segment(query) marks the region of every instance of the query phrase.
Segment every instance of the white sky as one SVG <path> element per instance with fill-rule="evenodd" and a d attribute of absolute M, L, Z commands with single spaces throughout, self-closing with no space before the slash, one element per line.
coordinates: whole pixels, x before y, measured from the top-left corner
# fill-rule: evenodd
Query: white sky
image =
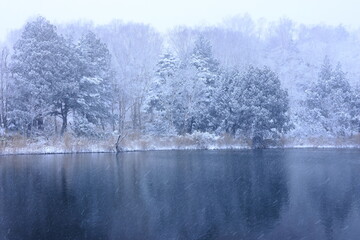
<path fill-rule="evenodd" d="M 0 40 L 4 39 L 6 34 L 9 30 L 21 27 L 27 19 L 36 15 L 42 15 L 54 23 L 65 22 L 69 22 L 82 19 L 92 20 L 96 24 L 101 24 L 106 23 L 114 19 L 121 19 L 125 21 L 142 22 L 150 24 L 162 31 L 177 25 L 215 24 L 220 22 L 225 18 L 235 15 L 249 13 L 254 19 L 265 18 L 269 20 L 276 20 L 282 17 L 287 17 L 299 23 L 315 24 L 322 23 L 333 25 L 343 24 L 349 26 L 356 27 L 360 26 L 360 0 L 178 0 L 174 1 L 170 0 L 0 0 Z"/>

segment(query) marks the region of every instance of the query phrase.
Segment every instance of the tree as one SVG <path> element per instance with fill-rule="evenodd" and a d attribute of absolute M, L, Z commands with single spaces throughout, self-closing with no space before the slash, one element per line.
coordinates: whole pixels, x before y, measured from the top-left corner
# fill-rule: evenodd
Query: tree
<path fill-rule="evenodd" d="M 308 110 L 306 114 L 308 114 L 307 121 L 317 123 L 317 132 L 319 132 L 323 135 L 326 134 L 334 136 L 343 136 L 351 134 L 352 130 L 351 118 L 351 104 L 353 97 L 351 88 L 346 78 L 346 74 L 342 70 L 339 63 L 334 70 L 331 64 L 329 58 L 325 57 L 319 73 L 318 81 L 311 86 L 307 91 L 306 106 Z"/>
<path fill-rule="evenodd" d="M 221 81 L 220 86 L 217 92 L 216 101 L 218 102 L 217 107 L 217 111 L 220 116 L 221 120 L 219 130 L 234 136 L 240 127 L 240 122 L 239 115 L 235 113 L 241 108 L 242 100 L 241 102 L 242 86 L 242 75 L 240 71 L 236 69 L 224 71 L 221 77 Z"/>
<path fill-rule="evenodd" d="M 113 110 L 114 114 L 117 118 L 118 132 L 123 133 L 127 127 L 137 131 L 142 130 L 142 115 L 143 103 L 150 83 L 153 78 L 158 58 L 162 50 L 162 38 L 159 32 L 149 25 L 134 23 L 126 23 L 116 20 L 107 25 L 96 28 L 96 32 L 108 46 L 112 56 L 112 66 L 115 70 L 116 68 L 114 86 L 115 97 L 113 105 Z M 131 125 L 126 124 L 129 117 Z"/>
<path fill-rule="evenodd" d="M 112 117 L 110 113 L 112 96 L 111 85 L 113 74 L 111 67 L 111 55 L 105 44 L 100 41 L 93 32 L 89 32 L 82 37 L 77 47 L 81 64 L 81 69 L 78 70 L 81 72 L 81 78 L 78 85 L 79 93 L 77 99 L 75 126 L 75 131 L 79 134 L 93 135 L 94 133 L 89 134 L 98 125 L 102 125 L 103 129 L 106 121 L 111 119 Z"/>
<path fill-rule="evenodd" d="M 56 71 L 58 74 L 57 80 L 52 85 L 50 94 L 51 98 L 51 104 L 52 108 L 50 114 L 54 116 L 59 116 L 62 120 L 61 134 L 64 134 L 66 132 L 68 123 L 68 116 L 71 110 L 79 109 L 78 99 L 81 94 L 80 83 L 80 79 L 82 78 L 82 74 L 81 69 L 83 68 L 83 64 L 80 60 L 80 52 L 76 49 L 74 44 L 70 40 L 66 40 L 62 38 L 62 43 L 61 48 L 59 48 L 58 56 L 59 56 L 58 62 L 56 67 Z"/>
<path fill-rule="evenodd" d="M 75 120 L 83 117 L 82 122 L 88 121 L 95 125 L 104 124 L 104 120 L 109 118 L 109 101 L 111 97 L 109 83 L 112 78 L 110 64 L 111 56 L 105 44 L 101 43 L 92 32 L 83 37 L 78 45 L 73 44 L 70 40 L 66 40 L 61 36 L 57 35 L 55 26 L 51 25 L 46 19 L 39 17 L 34 21 L 27 24 L 21 37 L 15 45 L 11 71 L 15 80 L 16 91 L 12 103 L 12 124 L 29 131 L 33 125 L 42 130 L 44 117 L 51 115 L 62 119 L 61 135 L 67 130 L 69 112 L 76 112 Z"/>
<path fill-rule="evenodd" d="M 193 100 L 194 106 L 190 111 L 191 116 L 190 121 L 188 124 L 190 128 L 189 133 L 195 130 L 200 131 L 214 131 L 218 126 L 218 117 L 215 108 L 215 92 L 217 87 L 220 69 L 218 61 L 212 56 L 212 48 L 210 42 L 201 35 L 196 41 L 191 60 L 191 64 L 195 69 L 194 84 L 194 96 Z"/>
<path fill-rule="evenodd" d="M 354 127 L 354 129 L 358 134 L 360 131 L 360 86 L 358 86 L 354 89 L 353 93 L 354 92 L 351 105 L 352 110 L 351 114 L 352 118 L 352 123 Z"/>
<path fill-rule="evenodd" d="M 148 92 L 145 99 L 145 104 L 144 108 L 146 113 L 148 113 L 149 117 L 148 122 L 146 125 L 146 132 L 161 135 L 168 134 L 172 134 L 176 133 L 175 126 L 175 120 L 173 116 L 175 108 L 177 91 L 176 77 L 178 73 L 178 61 L 170 52 L 166 52 L 168 53 L 163 54 L 158 62 L 155 76 L 150 84 Z"/>
<path fill-rule="evenodd" d="M 236 92 L 233 93 L 234 98 L 233 115 L 235 124 L 234 128 L 239 130 L 244 135 L 252 139 L 254 147 L 264 147 L 264 139 L 278 137 L 280 133 L 285 133 L 291 129 L 290 119 L 288 114 L 289 108 L 289 101 L 287 92 L 281 88 L 280 81 L 276 74 L 266 67 L 262 69 L 251 67 L 242 75 L 239 87 L 235 88 Z"/>
<path fill-rule="evenodd" d="M 14 96 L 12 104 L 11 115 L 13 125 L 25 131 L 29 134 L 33 126 L 41 130 L 43 126 L 44 117 L 51 112 L 51 104 L 52 100 L 51 95 L 55 83 L 61 81 L 63 77 L 61 66 L 63 63 L 63 56 L 62 52 L 64 45 L 64 40 L 57 35 L 55 26 L 52 25 L 45 19 L 39 16 L 35 21 L 27 23 L 25 27 L 20 39 L 16 43 L 14 47 L 14 53 L 12 57 L 11 72 L 14 79 L 17 92 Z"/>

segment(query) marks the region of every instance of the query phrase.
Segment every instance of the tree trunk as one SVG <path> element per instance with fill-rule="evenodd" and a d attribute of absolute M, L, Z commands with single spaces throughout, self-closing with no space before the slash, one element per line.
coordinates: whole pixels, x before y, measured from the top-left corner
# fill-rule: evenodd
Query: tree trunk
<path fill-rule="evenodd" d="M 66 132 L 67 126 L 67 113 L 64 113 L 62 116 L 63 123 L 62 121 L 61 135 L 62 135 Z"/>
<path fill-rule="evenodd" d="M 29 138 L 31 135 L 32 127 L 32 123 L 28 123 L 25 128 L 26 136 L 27 137 Z"/>
<path fill-rule="evenodd" d="M 265 144 L 263 137 L 264 136 L 257 135 L 253 137 L 252 142 L 252 148 L 257 149 L 262 149 L 266 147 Z"/>
<path fill-rule="evenodd" d="M 115 145 L 116 152 L 118 153 L 123 151 L 123 148 L 120 144 L 124 139 L 126 136 L 126 134 L 124 135 L 119 134 L 117 141 Z"/>
<path fill-rule="evenodd" d="M 36 123 L 38 130 L 42 130 L 40 131 L 44 130 L 44 120 L 43 116 L 40 115 L 36 120 Z"/>
<path fill-rule="evenodd" d="M 119 112 L 118 126 L 118 130 L 119 132 L 123 132 L 124 128 L 125 116 L 126 112 L 125 107 L 125 101 L 124 97 L 121 97 L 119 100 L 119 110 L 118 108 Z"/>
<path fill-rule="evenodd" d="M 111 118 L 112 132 L 116 131 L 115 130 L 115 116 L 114 112 L 115 104 L 116 104 L 114 100 L 112 100 L 111 109 Z"/>
<path fill-rule="evenodd" d="M 54 121 L 55 133 L 57 136 L 58 132 L 58 129 L 56 115 L 54 117 Z"/>

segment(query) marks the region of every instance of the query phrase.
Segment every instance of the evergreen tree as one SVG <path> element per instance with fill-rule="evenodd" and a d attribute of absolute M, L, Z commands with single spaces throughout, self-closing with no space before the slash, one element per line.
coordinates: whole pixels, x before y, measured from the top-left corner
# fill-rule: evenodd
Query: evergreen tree
<path fill-rule="evenodd" d="M 61 135 L 67 130 L 69 112 L 76 112 L 75 120 L 83 116 L 82 122 L 88 121 L 95 125 L 100 123 L 104 124 L 103 120 L 109 118 L 109 100 L 111 96 L 109 83 L 111 79 L 110 61 L 111 57 L 105 45 L 98 40 L 94 34 L 90 33 L 83 37 L 77 46 L 57 34 L 55 26 L 51 25 L 46 19 L 40 17 L 26 25 L 21 37 L 15 45 L 11 68 L 14 79 L 13 87 L 15 91 L 11 103 L 11 124 L 16 129 L 21 129 L 25 132 L 30 130 L 35 126 L 42 130 L 44 117 L 51 115 L 58 116 L 62 119 Z"/>
<path fill-rule="evenodd" d="M 351 104 L 351 106 L 352 112 L 351 110 L 352 123 L 354 127 L 355 132 L 360 133 L 360 86 L 358 86 L 354 89 L 353 93 L 353 96 Z"/>
<path fill-rule="evenodd" d="M 148 123 L 146 125 L 146 131 L 149 133 L 161 135 L 172 134 L 176 133 L 174 122 L 175 120 L 173 117 L 174 112 L 173 111 L 175 107 L 174 105 L 176 102 L 175 98 L 177 89 L 176 88 L 175 76 L 176 76 L 178 69 L 178 62 L 172 54 L 168 52 L 162 55 L 157 65 L 156 72 L 147 94 L 145 101 L 145 110 L 149 115 Z"/>
<path fill-rule="evenodd" d="M 279 79 L 276 74 L 266 67 L 262 69 L 251 67 L 242 75 L 239 87 L 235 88 L 235 92 L 233 93 L 234 101 L 233 113 L 236 125 L 234 129 L 238 128 L 242 134 L 252 139 L 253 139 L 253 147 L 264 147 L 263 139 L 278 137 L 280 133 L 285 133 L 292 127 L 289 123 L 289 102 L 287 92 L 281 88 L 281 85 Z"/>
<path fill-rule="evenodd" d="M 213 131 L 219 126 L 215 103 L 215 98 L 216 90 L 220 73 L 218 61 L 213 57 L 211 43 L 201 35 L 196 41 L 191 60 L 191 64 L 195 69 L 194 83 L 193 84 L 194 89 L 193 107 L 190 111 L 191 116 L 189 126 L 190 126 L 189 133 L 195 130 L 200 131 Z"/>
<path fill-rule="evenodd" d="M 79 85 L 82 74 L 80 70 L 82 68 L 82 64 L 80 61 L 80 55 L 75 46 L 70 40 L 63 40 L 63 44 L 60 53 L 59 51 L 59 56 L 61 56 L 61 62 L 59 62 L 56 70 L 59 74 L 59 79 L 54 83 L 50 93 L 51 97 L 52 108 L 51 115 L 59 116 L 62 121 L 61 134 L 64 134 L 67 129 L 68 121 L 68 116 L 71 110 L 75 110 L 79 107 L 78 103 L 78 99 L 81 92 L 80 85 Z"/>
<path fill-rule="evenodd" d="M 235 113 L 241 108 L 242 100 L 241 102 L 242 87 L 241 83 L 242 79 L 241 73 L 236 69 L 225 72 L 221 75 L 221 84 L 217 92 L 216 98 L 217 104 L 216 110 L 221 120 L 220 126 L 218 130 L 222 131 L 235 136 L 236 132 L 240 127 L 240 122 L 239 115 Z"/>
<path fill-rule="evenodd" d="M 52 94 L 58 82 L 63 81 L 64 77 L 62 73 L 62 68 L 64 61 L 63 49 L 67 47 L 64 46 L 64 39 L 57 35 L 55 26 L 51 25 L 46 19 L 39 17 L 35 21 L 28 23 L 25 27 L 20 39 L 16 43 L 14 47 L 14 53 L 12 57 L 11 71 L 14 79 L 14 86 L 16 86 L 16 93 L 14 93 L 11 105 L 11 122 L 13 127 L 24 130 L 29 134 L 32 127 L 43 128 L 43 118 L 52 111 Z"/>
<path fill-rule="evenodd" d="M 165 111 L 166 105 L 168 105 L 168 99 L 167 98 L 171 91 L 170 86 L 170 82 L 175 75 L 177 70 L 177 64 L 176 60 L 171 53 L 167 53 L 162 56 L 157 65 L 155 76 L 151 82 L 146 101 L 146 105 L 147 112 L 149 112 L 153 115 L 155 111 Z M 154 117 L 152 115 L 151 119 Z"/>
<path fill-rule="evenodd" d="M 353 92 L 344 72 L 343 72 L 340 64 L 338 64 L 335 69 L 333 73 L 333 80 L 331 85 L 333 98 L 332 101 L 332 111 L 330 111 L 329 118 L 333 120 L 332 131 L 341 136 L 352 134 L 353 130 L 351 112 L 351 108 L 352 108 L 351 104 L 353 96 Z"/>
<path fill-rule="evenodd" d="M 103 130 L 106 120 L 111 120 L 111 116 L 110 112 L 111 106 L 111 99 L 113 95 L 111 88 L 113 73 L 111 69 L 111 55 L 105 44 L 100 41 L 93 32 L 87 32 L 81 39 L 77 47 L 81 64 L 81 69 L 79 69 L 81 76 L 79 83 L 79 93 L 77 101 L 75 124 L 75 130 L 78 134 L 95 135 L 95 126 L 102 125 Z"/>
<path fill-rule="evenodd" d="M 313 133 L 325 134 L 335 136 L 343 136 L 351 134 L 352 130 L 351 104 L 353 96 L 350 85 L 346 79 L 346 75 L 342 70 L 340 64 L 337 65 L 335 69 L 333 69 L 327 56 L 325 58 L 319 74 L 318 81 L 310 87 L 307 92 L 306 104 L 307 110 L 307 121 L 315 124 L 316 128 Z"/>

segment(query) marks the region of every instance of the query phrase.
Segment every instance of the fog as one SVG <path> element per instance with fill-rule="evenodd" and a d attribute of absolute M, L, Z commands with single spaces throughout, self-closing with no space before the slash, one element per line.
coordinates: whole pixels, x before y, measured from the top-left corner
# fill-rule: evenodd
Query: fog
<path fill-rule="evenodd" d="M 150 24 L 162 31 L 167 30 L 177 25 L 185 25 L 189 26 L 202 25 L 215 25 L 232 16 L 248 14 L 255 19 L 266 19 L 270 21 L 275 21 L 280 18 L 287 17 L 299 23 L 308 24 L 316 24 L 343 25 L 356 28 L 360 25 L 360 20 L 358 17 L 359 1 L 353 0 L 319 0 L 315 1 L 309 0 L 275 0 L 271 1 L 263 0 L 254 0 L 250 1 L 240 0 L 198 0 L 194 1 L 188 0 L 178 1 L 156 0 L 134 0 L 130 1 L 126 0 L 78 0 L 74 1 L 70 0 L 34 0 L 30 1 L 24 0 L 0 0 L 0 41 L 5 39 L 6 34 L 13 29 L 21 27 L 29 18 L 39 15 L 43 16 L 55 23 L 67 23 L 80 20 L 90 20 L 97 24 L 105 24 L 109 22 L 113 19 Z"/>

